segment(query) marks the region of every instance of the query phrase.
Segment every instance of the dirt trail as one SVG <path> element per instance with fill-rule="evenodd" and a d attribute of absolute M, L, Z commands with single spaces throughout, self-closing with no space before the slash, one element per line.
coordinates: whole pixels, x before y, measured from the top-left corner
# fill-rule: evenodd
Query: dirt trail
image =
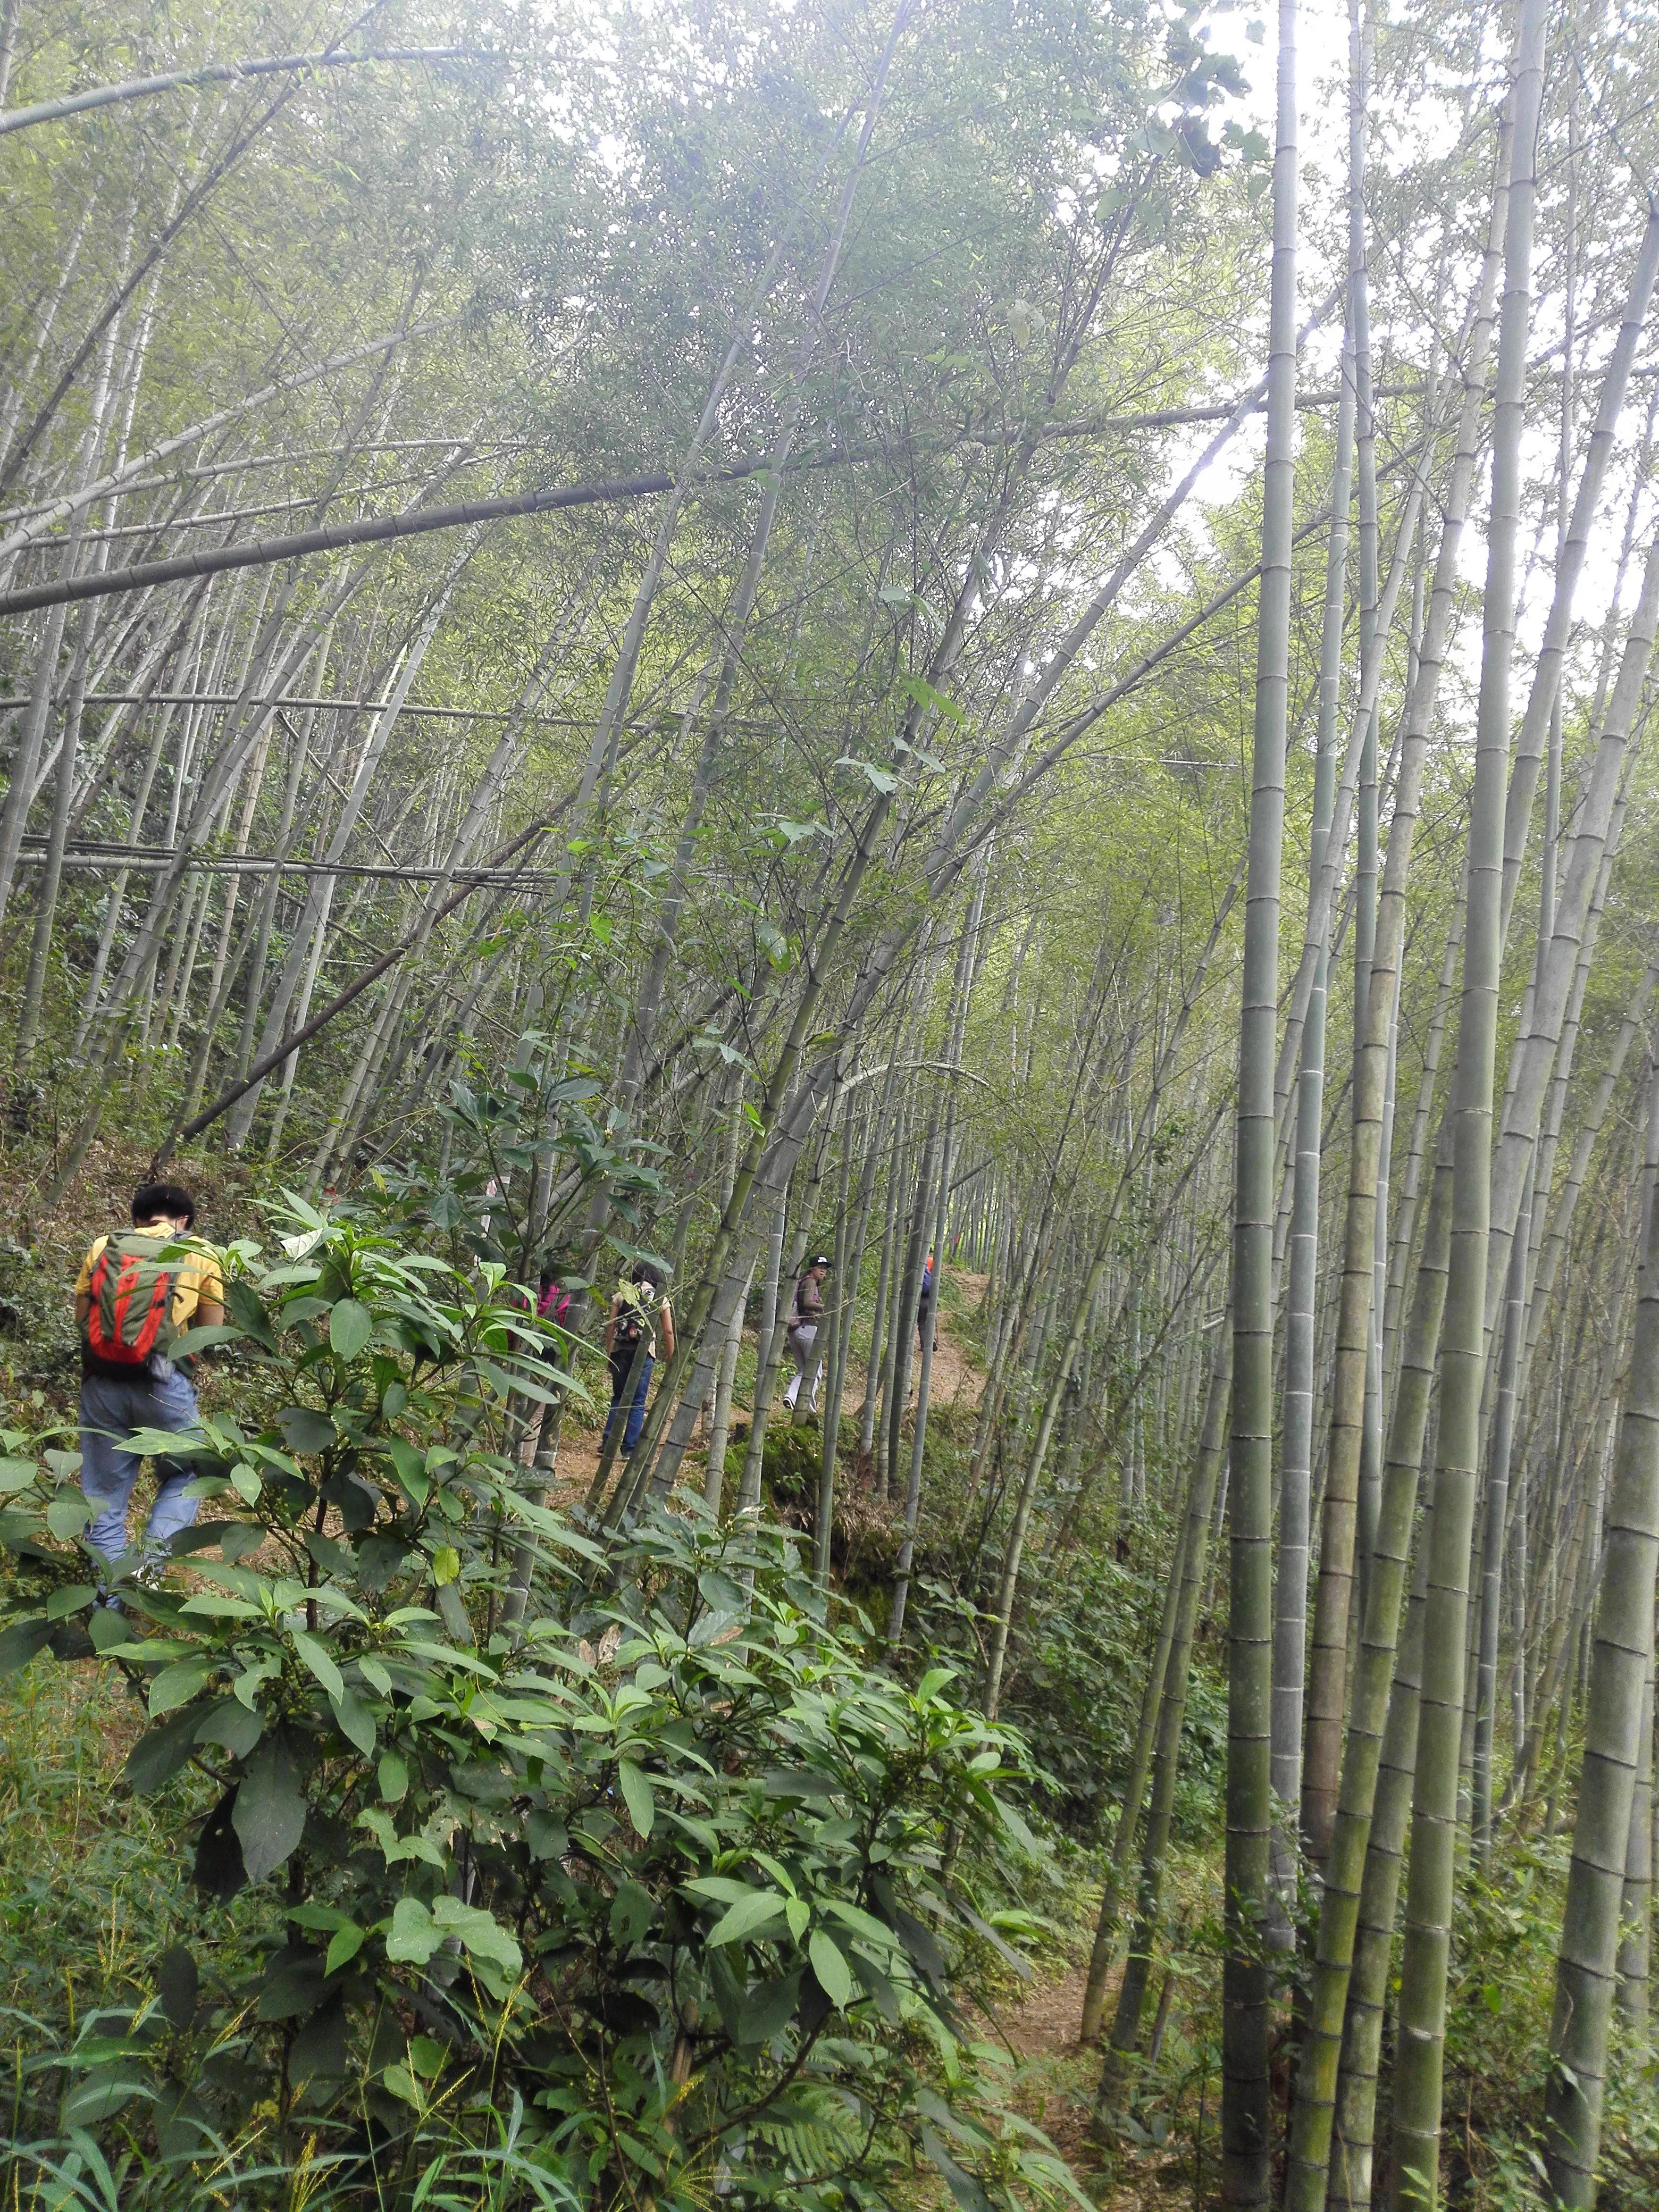
<path fill-rule="evenodd" d="M 934 1407 L 973 1408 L 979 1405 L 985 1376 L 971 1352 L 954 1337 L 951 1311 L 939 1316 L 930 1384 L 930 1401 Z M 555 1502 L 564 1506 L 582 1500 L 598 1468 L 602 1431 L 598 1420 L 602 1403 L 587 1426 L 579 1418 L 567 1419 L 561 1439 Z M 983 1300 L 989 1276 L 947 1267 L 943 1273 L 960 1303 L 971 1312 Z M 843 1397 L 843 1419 L 860 1413 L 864 1403 L 865 1381 L 861 1352 L 856 1340 Z M 697 1462 L 696 1480 L 701 1481 L 702 1458 L 707 1438 L 706 1425 L 701 1421 L 690 1451 Z M 586 1370 L 588 1386 L 598 1396 L 609 1387 L 604 1369 L 591 1364 Z M 757 1349 L 757 1331 L 747 1329 L 744 1339 L 751 1353 Z M 748 1421 L 747 1409 L 733 1408 L 734 1419 Z M 913 1361 L 912 1404 L 915 1390 L 915 1366 Z M 774 1399 L 774 1419 L 780 1417 L 779 1401 Z"/>
<path fill-rule="evenodd" d="M 1042 2129 L 1089 2193 L 1116 2212 L 1126 2212 L 1142 2200 L 1134 2193 L 1112 2187 L 1098 2197 L 1101 2166 L 1100 2149 L 1090 2136 L 1093 2094 L 1099 2077 L 1100 2056 L 1080 2041 L 1079 2031 L 1087 1963 L 1079 1960 L 1054 1978 L 1030 1989 L 1018 2002 L 1000 2012 L 997 2019 L 998 2039 L 1017 2055 L 1012 2103 Z"/>
<path fill-rule="evenodd" d="M 1170 2202 L 1171 2191 L 1187 2189 L 1180 2161 L 1159 2152 L 1138 2154 L 1121 2145 L 1115 2155 L 1104 2151 L 1091 2132 L 1103 2060 L 1100 2048 L 1083 2044 L 1079 2033 L 1087 1962 L 1080 1959 L 1001 2014 L 997 2021 L 998 2039 L 1012 2048 L 1018 2059 L 1011 2102 L 1041 2128 L 1069 2165 L 1085 2194 L 1104 2212 L 1142 2212 Z M 1112 1991 L 1108 1991 L 1107 2018 L 1111 2018 Z"/>
<path fill-rule="evenodd" d="M 1079 2032 L 1087 1971 L 1085 1963 L 1079 1962 L 1059 1978 L 1032 1990 L 1018 2008 L 1004 2015 L 1003 2024 L 1013 2049 L 1024 2057 L 1063 2053 L 1076 2054 L 1083 2049 Z"/>

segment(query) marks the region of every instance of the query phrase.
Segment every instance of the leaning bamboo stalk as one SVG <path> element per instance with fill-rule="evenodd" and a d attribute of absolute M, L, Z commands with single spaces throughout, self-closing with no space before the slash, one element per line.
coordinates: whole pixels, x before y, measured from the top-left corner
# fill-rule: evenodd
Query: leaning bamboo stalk
<path fill-rule="evenodd" d="M 1323 2212 L 1344 2033 L 1381 1759 L 1396 1663 L 1402 1595 L 1416 1513 L 1428 1414 L 1446 1290 L 1450 1226 L 1451 1169 L 1449 1163 L 1437 1166 L 1415 1285 L 1379 1504 L 1378 1522 L 1357 1656 L 1339 1799 L 1326 1861 L 1312 1981 L 1292 2114 L 1285 2182 L 1285 2212 Z"/>
<path fill-rule="evenodd" d="M 1603 490 L 1637 349 L 1659 272 L 1659 209 L 1650 208 L 1632 270 L 1630 289 L 1599 393 L 1596 415 L 1570 520 L 1558 556 L 1553 594 L 1525 712 L 1515 742 L 1512 781 L 1506 800 L 1502 927 L 1506 933 L 1527 844 L 1532 805 L 1547 736 L 1559 694 L 1577 587 L 1603 506 Z"/>
<path fill-rule="evenodd" d="M 1301 1044 L 1286 1304 L 1279 1540 L 1275 1559 L 1272 1767 L 1273 1793 L 1285 1805 L 1297 1804 L 1301 1794 L 1316 1364 L 1315 1312 L 1317 1284 L 1328 952 L 1322 940 L 1317 953 Z M 1351 340 L 1344 353 L 1343 397 L 1338 418 L 1319 675 L 1314 801 L 1310 832 L 1309 933 L 1319 932 L 1312 902 L 1333 814 L 1336 724 L 1340 705 L 1350 498 L 1356 406 Z M 1275 1919 L 1289 1927 L 1279 1899 L 1290 1893 L 1295 1879 L 1290 1840 L 1274 1830 Z"/>
<path fill-rule="evenodd" d="M 359 362 L 430 334 L 443 325 L 439 320 L 409 325 L 378 339 L 335 353 L 321 362 L 269 383 L 252 394 L 122 463 L 101 477 L 28 513 L 27 523 L 0 540 L 0 561 L 8 561 L 30 545 L 48 539 L 61 523 L 105 498 L 146 488 L 143 479 L 174 453 L 214 437 L 234 422 L 258 410 L 275 398 L 295 392 Z M 163 476 L 154 480 L 160 484 L 170 481 Z"/>
<path fill-rule="evenodd" d="M 1516 56 L 1514 139 L 1495 394 L 1491 507 L 1469 842 L 1469 877 L 1454 1123 L 1453 1218 L 1446 1309 L 1439 1360 L 1439 1423 L 1400 2005 L 1400 2045 L 1395 2072 L 1393 2212 L 1437 2204 L 1468 1593 L 1486 1354 L 1485 1315 L 1490 1228 L 1492 1103 L 1502 945 L 1504 812 L 1510 739 L 1510 701 L 1516 613 L 1516 569 L 1537 149 L 1548 12 L 1546 0 L 1523 0 Z"/>
<path fill-rule="evenodd" d="M 1618 1966 L 1617 2002 L 1638 2046 L 1647 2036 L 1650 2018 L 1650 1983 L 1652 1961 L 1652 1912 L 1655 1856 L 1654 1776 L 1655 1674 L 1650 1664 L 1638 1741 L 1638 1765 L 1623 1882 Z"/>
<path fill-rule="evenodd" d="M 1523 1036 L 1516 1042 L 1514 1093 L 1506 1106 L 1492 1172 L 1492 1270 L 1506 1269 L 1525 1182 L 1530 1170 L 1572 987 L 1578 970 L 1595 890 L 1613 822 L 1626 757 L 1645 689 L 1659 619 L 1659 540 L 1649 553 L 1640 599 L 1629 623 L 1626 645 L 1571 843 L 1550 939 L 1539 963 L 1539 980 Z M 1486 1323 L 1490 1331 L 1497 1316 L 1489 1309 Z"/>
<path fill-rule="evenodd" d="M 1386 867 L 1376 916 L 1365 998 L 1358 1003 L 1348 1177 L 1309 1691 L 1301 1804 L 1304 1844 L 1317 1866 L 1328 1850 L 1340 1780 L 1351 1607 L 1355 1565 L 1361 1464 L 1372 1379 L 1378 1195 L 1388 1087 L 1404 947 L 1407 890 L 1427 757 L 1448 645 L 1462 544 L 1478 448 L 1507 206 L 1501 151 L 1492 222 L 1472 308 L 1459 427 L 1426 623 L 1417 656 L 1416 682 L 1407 708 Z"/>
<path fill-rule="evenodd" d="M 173 90 L 217 82 L 234 82 L 274 74 L 298 73 L 374 63 L 421 63 L 447 60 L 499 58 L 477 49 L 457 46 L 392 48 L 349 52 L 336 46 L 317 52 L 204 64 L 198 68 L 131 80 L 70 94 L 0 113 L 0 136 L 112 106 L 147 98 Z"/>
<path fill-rule="evenodd" d="M 1206 1577 L 1210 1525 L 1227 1432 L 1233 1338 L 1224 1312 L 1214 1342 L 1201 1437 L 1190 1481 L 1182 1528 L 1171 1566 L 1152 1662 L 1149 1667 L 1129 1772 L 1122 1791 L 1087 1974 L 1080 2033 L 1085 2043 L 1097 2040 L 1103 2023 L 1106 1989 L 1117 1931 L 1118 1907 L 1124 1894 L 1139 1831 L 1142 1803 L 1155 1756 L 1161 1762 L 1142 1863 L 1147 1869 L 1162 1866 L 1163 1847 L 1152 1851 L 1152 1824 L 1164 1792 L 1172 1805 L 1188 1670 L 1196 1627 L 1199 1600 Z"/>
<path fill-rule="evenodd" d="M 1177 1606 L 1164 1690 L 1159 1703 L 1152 1797 L 1147 1810 L 1136 1914 L 1097 2101 L 1097 2117 L 1103 2118 L 1114 2104 L 1127 2055 L 1137 2048 L 1152 1948 L 1161 1915 L 1162 1896 L 1180 1767 L 1182 1731 L 1200 1605 L 1206 1573 L 1211 1519 L 1224 1449 L 1231 1352 L 1224 1315 L 1212 1373 L 1211 1397 L 1188 1498 Z"/>
<path fill-rule="evenodd" d="M 1225 1869 L 1227 1938 L 1223 1983 L 1222 2147 L 1224 2197 L 1231 2205 L 1264 2206 L 1270 2197 L 1269 1982 L 1255 1931 L 1267 1906 L 1271 1834 L 1273 1297 L 1274 1056 L 1289 672 L 1291 557 L 1295 477 L 1293 412 L 1297 367 L 1294 308 L 1298 181 L 1295 0 L 1279 0 L 1270 325 L 1269 410 L 1265 477 L 1236 1143 L 1233 1286 L 1234 1377 L 1231 1395 L 1229 1708 Z"/>
<path fill-rule="evenodd" d="M 1651 1741 L 1650 1680 L 1653 1660 L 1656 1575 L 1659 1571 L 1659 1080 L 1650 1100 L 1646 1153 L 1646 1215 L 1634 1333 L 1609 1498 L 1591 1671 L 1585 1745 L 1559 1953 L 1543 2149 L 1548 2178 L 1558 2201 L 1573 2212 L 1594 2204 L 1626 1869 L 1644 1717 Z"/>

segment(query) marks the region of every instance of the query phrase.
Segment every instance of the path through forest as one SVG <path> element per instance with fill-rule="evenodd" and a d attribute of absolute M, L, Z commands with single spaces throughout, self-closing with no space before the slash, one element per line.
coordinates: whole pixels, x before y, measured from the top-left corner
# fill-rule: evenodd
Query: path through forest
<path fill-rule="evenodd" d="M 944 1271 L 947 1291 L 954 1292 L 939 1316 L 930 1387 L 930 1404 L 936 1408 L 977 1407 L 984 1378 L 978 1358 L 961 1336 L 961 1316 L 978 1310 L 988 1285 L 988 1274 L 946 1267 Z M 588 1423 L 567 1421 L 560 1443 L 556 1500 L 563 1505 L 584 1498 L 597 1470 L 602 1432 L 603 1393 L 608 1387 L 604 1370 L 590 1364 L 583 1371 L 596 1403 Z M 849 1367 L 842 1407 L 843 1423 L 854 1419 L 864 1406 L 865 1369 L 856 1346 Z M 700 1423 L 690 1450 L 699 1481 L 707 1435 L 706 1424 Z M 758 1330 L 746 1328 L 744 1340 L 751 1358 L 757 1352 Z M 733 1419 L 747 1427 L 748 1410 L 733 1406 Z M 773 1420 L 783 1418 L 779 1400 L 775 1398 Z M 917 1381 L 913 1370 L 910 1403 L 915 1404 Z"/>

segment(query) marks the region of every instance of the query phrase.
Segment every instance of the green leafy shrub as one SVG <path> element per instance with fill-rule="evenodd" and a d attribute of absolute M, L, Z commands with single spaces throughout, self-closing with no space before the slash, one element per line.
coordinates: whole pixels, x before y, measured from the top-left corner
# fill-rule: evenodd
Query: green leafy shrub
<path fill-rule="evenodd" d="M 1064 1574 L 1030 1572 L 1023 1583 L 1001 1711 L 1028 1745 L 1040 1777 L 1040 1802 L 1056 1823 L 1082 1837 L 1094 1832 L 1104 1808 L 1115 1807 L 1127 1774 L 1147 1662 L 1163 1596 L 1163 1575 L 1156 1565 L 1081 1548 L 1066 1554 Z M 1212 1832 L 1225 1759 L 1225 1691 L 1199 1653 L 1189 1680 L 1174 1826 L 1178 1838 L 1193 1839 Z M 930 1631 L 955 1649 L 983 1635 L 983 1626 L 960 1599 L 953 1613 L 937 1593 L 929 1599 Z"/>
<path fill-rule="evenodd" d="M 863 2199 L 893 2159 L 930 2158 L 967 2212 L 1070 2179 L 1024 2123 L 963 2116 L 975 2063 L 949 1986 L 958 1952 L 1002 1939 L 942 1869 L 946 1837 L 1004 1880 L 1035 1846 L 998 1788 L 1021 1772 L 1014 1741 L 947 1698 L 947 1669 L 910 1686 L 866 1667 L 856 1642 L 834 1632 L 784 1531 L 726 1535 L 696 1512 L 663 1514 L 608 1549 L 522 1493 L 515 1446 L 531 1410 L 563 1388 L 558 1341 L 495 1267 L 459 1270 L 307 1208 L 278 1267 L 235 1248 L 226 1328 L 194 1335 L 230 1346 L 246 1404 L 205 1415 L 198 1488 L 219 1515 L 187 1533 L 189 1577 L 162 1587 L 122 1582 L 118 1610 L 98 1603 L 72 1453 L 9 1436 L 0 1536 L 10 1555 L 3 1662 L 93 1650 L 144 1706 L 125 1779 L 193 1835 L 194 1905 L 123 1998 L 20 2037 L 19 2160 L 41 2179 L 42 2201 L 69 2202 L 118 2154 L 167 2191 L 233 2173 L 246 2203 L 307 2160 L 308 2203 L 337 2192 L 412 2203 L 437 2171 L 472 2176 L 454 2202 L 707 2204 L 710 2194 L 828 2207 Z"/>

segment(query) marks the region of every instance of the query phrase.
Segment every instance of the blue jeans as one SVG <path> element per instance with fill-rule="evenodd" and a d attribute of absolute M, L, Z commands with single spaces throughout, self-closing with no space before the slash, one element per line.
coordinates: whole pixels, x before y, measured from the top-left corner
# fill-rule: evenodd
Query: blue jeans
<path fill-rule="evenodd" d="M 652 1355 L 647 1356 L 627 1414 L 620 1449 L 624 1459 L 632 1454 L 643 1426 L 647 1395 L 654 1363 Z M 625 1362 L 611 1362 L 612 1400 L 602 1440 L 602 1449 L 610 1443 L 631 1368 L 634 1355 L 630 1351 Z"/>
<path fill-rule="evenodd" d="M 196 1393 L 190 1381 L 167 1362 L 163 1374 L 140 1371 L 130 1378 L 93 1372 L 83 1376 L 80 1400 L 82 1489 L 95 1512 L 85 1532 L 88 1543 L 107 1559 L 117 1560 L 127 1551 L 126 1514 L 141 1462 L 120 1440 L 142 1427 L 161 1429 L 184 1437 L 201 1437 Z M 158 1492 L 144 1534 L 143 1548 L 150 1553 L 166 1553 L 173 1538 L 196 1519 L 198 1501 L 184 1494 L 187 1484 L 203 1470 L 186 1462 L 157 1459 Z"/>

